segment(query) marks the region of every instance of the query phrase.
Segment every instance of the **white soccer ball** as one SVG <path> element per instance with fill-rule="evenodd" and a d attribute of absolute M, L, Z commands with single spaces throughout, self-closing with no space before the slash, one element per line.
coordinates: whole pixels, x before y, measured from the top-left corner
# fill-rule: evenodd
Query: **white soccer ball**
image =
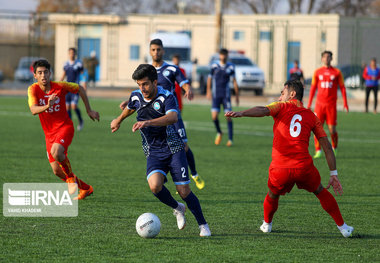
<path fill-rule="evenodd" d="M 136 230 L 139 235 L 144 238 L 153 238 L 159 234 L 161 226 L 160 220 L 159 219 L 155 214 L 151 213 L 145 213 L 141 215 L 140 215 L 136 222 Z"/>

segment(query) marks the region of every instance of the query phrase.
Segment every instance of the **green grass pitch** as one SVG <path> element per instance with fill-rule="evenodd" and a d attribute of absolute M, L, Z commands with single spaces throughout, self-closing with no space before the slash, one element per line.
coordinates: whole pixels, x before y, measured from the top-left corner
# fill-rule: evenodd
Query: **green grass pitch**
<path fill-rule="evenodd" d="M 379 157 L 380 141 L 380 115 L 359 113 L 338 113 L 339 150 L 337 160 L 339 175 L 345 195 L 336 197 L 345 221 L 355 227 L 354 238 L 344 239 L 330 217 L 321 207 L 317 198 L 312 194 L 296 188 L 288 195 L 280 199 L 278 211 L 274 217 L 273 232 L 265 235 L 258 229 L 262 222 L 263 214 L 262 204 L 267 190 L 267 170 L 271 160 L 272 132 L 273 118 L 247 118 L 234 120 L 235 135 L 234 146 L 230 148 L 225 146 L 227 135 L 220 146 L 213 145 L 215 133 L 208 106 L 185 105 L 183 117 L 186 122 L 189 142 L 195 156 L 199 174 L 206 180 L 206 187 L 199 191 L 192 182 L 191 187 L 200 200 L 205 215 L 214 236 L 200 239 L 196 222 L 191 213 L 187 212 L 188 223 L 183 231 L 178 230 L 172 210 L 162 204 L 150 193 L 145 176 L 145 158 L 142 151 L 140 134 L 131 132 L 134 116 L 123 123 L 121 129 L 115 134 L 110 133 L 110 121 L 120 113 L 118 105 L 121 100 L 91 99 L 92 107 L 101 113 L 101 123 L 94 123 L 86 116 L 84 130 L 76 133 L 69 151 L 69 157 L 74 171 L 80 178 L 94 186 L 94 195 L 79 202 L 79 216 L 74 218 L 14 218 L 2 216 L 0 220 L 0 262 L 7 262 L 240 262 L 371 262 L 380 261 L 379 251 L 380 245 L 380 191 Z M 0 97 L 0 183 L 60 182 L 52 173 L 46 156 L 44 139 L 38 117 L 30 114 L 25 97 Z M 161 233 L 154 239 L 144 239 L 138 236 L 135 230 L 136 218 L 145 211 L 157 214 L 162 224 Z M 321 174 L 323 184 L 327 185 L 329 174 L 327 164 L 323 158 L 314 162 Z M 169 176 L 167 186 L 174 195 L 174 186 Z M 222 121 L 222 127 L 226 133 L 226 123 Z"/>

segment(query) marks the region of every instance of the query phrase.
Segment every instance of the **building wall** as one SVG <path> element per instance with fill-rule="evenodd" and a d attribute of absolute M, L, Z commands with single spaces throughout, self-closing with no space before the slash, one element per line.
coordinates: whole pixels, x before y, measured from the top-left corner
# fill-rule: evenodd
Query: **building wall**
<path fill-rule="evenodd" d="M 348 64 L 379 55 L 378 43 L 380 39 L 380 19 L 368 19 L 342 18 L 337 15 L 225 15 L 223 22 L 223 32 L 222 45 L 228 49 L 242 51 L 263 69 L 265 73 L 267 84 L 266 91 L 271 92 L 277 92 L 287 77 L 288 57 L 288 41 L 300 42 L 300 50 L 299 59 L 306 78 L 310 78 L 316 68 L 321 66 L 320 54 L 324 50 L 331 50 L 334 54 L 333 65 L 342 64 Z M 56 63 L 60 66 L 67 57 L 67 48 L 77 42 L 78 38 L 87 32 L 75 30 L 80 24 L 103 24 L 101 39 L 101 70 L 100 85 L 115 86 L 134 86 L 131 76 L 135 68 L 141 63 L 147 62 L 149 57 L 148 45 L 151 34 L 159 30 L 172 31 L 190 31 L 192 39 L 192 59 L 198 59 L 198 65 L 207 65 L 211 55 L 216 52 L 216 41 L 215 16 L 207 15 L 130 15 L 126 17 L 119 17 L 103 15 L 50 15 L 49 20 L 56 25 Z M 139 47 L 139 55 L 137 59 L 131 59 L 131 45 Z"/>

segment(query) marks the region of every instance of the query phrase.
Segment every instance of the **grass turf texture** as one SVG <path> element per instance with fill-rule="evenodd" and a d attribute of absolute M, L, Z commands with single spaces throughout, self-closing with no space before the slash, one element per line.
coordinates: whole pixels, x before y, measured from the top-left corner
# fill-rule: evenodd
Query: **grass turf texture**
<path fill-rule="evenodd" d="M 145 176 L 145 158 L 142 152 L 140 134 L 131 132 L 134 116 L 123 123 L 121 129 L 115 134 L 111 134 L 109 126 L 112 119 L 121 112 L 118 108 L 119 100 L 92 99 L 92 107 L 101 113 L 101 123 L 94 123 L 86 117 L 84 130 L 76 133 L 69 151 L 69 156 L 74 172 L 83 180 L 94 186 L 94 195 L 79 202 L 79 216 L 74 218 L 20 218 L 0 217 L 0 261 L 29 262 L 35 261 L 104 262 L 118 261 L 133 262 L 255 262 L 300 262 L 308 260 L 314 262 L 379 262 L 380 232 L 378 220 L 380 211 L 379 192 L 380 179 L 378 172 L 380 115 L 359 113 L 338 113 L 339 150 L 337 160 L 339 175 L 344 188 L 344 195 L 336 197 L 346 223 L 355 227 L 355 236 L 349 239 L 343 238 L 328 214 L 322 210 L 318 200 L 314 195 L 295 188 L 291 193 L 280 199 L 278 211 L 274 217 L 273 232 L 267 235 L 259 231 L 263 216 L 262 204 L 267 190 L 267 170 L 271 160 L 272 130 L 273 118 L 247 118 L 234 120 L 235 136 L 234 147 L 226 148 L 227 132 L 225 121 L 220 121 L 225 134 L 222 144 L 218 146 L 213 145 L 215 133 L 208 106 L 185 105 L 183 116 L 186 122 L 190 145 L 194 153 L 199 173 L 206 181 L 206 187 L 199 191 L 192 182 L 191 187 L 200 200 L 205 216 L 214 235 L 210 238 L 200 238 L 197 224 L 191 213 L 187 211 L 188 222 L 185 230 L 179 232 L 171 209 L 162 204 L 150 193 Z M 37 116 L 32 116 L 28 110 L 26 98 L 0 97 L 0 157 L 1 183 L 60 182 L 52 173 L 46 155 L 43 133 Z M 153 212 L 160 218 L 162 225 L 160 234 L 154 239 L 144 239 L 138 236 L 135 230 L 135 223 L 139 215 L 145 212 Z M 323 158 L 314 162 L 321 174 L 323 184 L 327 185 L 329 174 L 327 164 Z M 174 194 L 175 189 L 169 175 L 168 189 Z"/>

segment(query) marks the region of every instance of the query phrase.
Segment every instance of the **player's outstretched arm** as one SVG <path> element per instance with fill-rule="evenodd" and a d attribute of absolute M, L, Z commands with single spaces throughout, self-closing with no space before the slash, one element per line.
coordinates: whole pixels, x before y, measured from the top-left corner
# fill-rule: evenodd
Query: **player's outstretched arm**
<path fill-rule="evenodd" d="M 57 94 L 53 94 L 49 97 L 47 105 L 39 106 L 36 104 L 30 106 L 31 113 L 34 115 L 39 114 L 45 111 L 50 107 L 54 105 L 55 102 L 58 98 L 59 97 L 55 95 Z"/>
<path fill-rule="evenodd" d="M 98 122 L 100 117 L 98 112 L 92 110 L 90 106 L 88 98 L 86 92 L 82 86 L 80 84 L 79 86 L 79 94 L 83 101 L 86 108 L 87 113 L 89 116 L 93 121 L 98 120 Z"/>
<path fill-rule="evenodd" d="M 226 118 L 227 117 L 231 117 L 235 118 L 240 117 L 260 117 L 269 116 L 270 114 L 270 110 L 266 107 L 262 106 L 258 106 L 250 109 L 238 112 L 234 112 L 232 111 L 225 113 Z"/>
<path fill-rule="evenodd" d="M 128 108 L 126 107 L 125 107 L 122 113 L 115 119 L 111 122 L 111 129 L 112 133 L 117 131 L 120 127 L 120 125 L 124 119 L 128 117 L 134 113 L 136 111 Z"/>
<path fill-rule="evenodd" d="M 209 101 L 210 100 L 212 99 L 211 88 L 212 79 L 211 76 L 208 76 L 207 80 L 206 93 L 206 97 Z"/>
<path fill-rule="evenodd" d="M 132 128 L 133 133 L 134 132 L 145 127 L 152 126 L 167 126 L 176 123 L 178 120 L 178 115 L 176 111 L 172 111 L 159 118 L 143 121 L 139 121 L 134 124 Z"/>
<path fill-rule="evenodd" d="M 334 153 L 331 145 L 327 138 L 328 137 L 322 137 L 318 140 L 323 149 L 325 153 L 325 157 L 329 167 L 330 171 L 330 178 L 327 186 L 326 189 L 329 189 L 331 185 L 332 186 L 335 193 L 336 194 L 341 194 L 343 193 L 343 189 L 341 184 L 337 176 L 336 163 L 336 161 Z"/>

